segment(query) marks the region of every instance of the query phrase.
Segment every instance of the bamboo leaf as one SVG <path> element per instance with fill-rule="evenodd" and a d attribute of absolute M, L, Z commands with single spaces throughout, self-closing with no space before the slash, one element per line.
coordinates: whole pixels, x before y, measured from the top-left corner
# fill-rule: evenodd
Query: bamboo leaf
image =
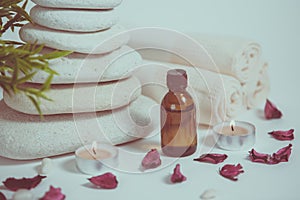
<path fill-rule="evenodd" d="M 17 82 L 17 84 L 21 84 L 26 82 L 27 81 L 32 79 L 36 73 L 37 72 L 33 72 L 33 73 L 28 74 L 23 77 L 18 79 Z"/>
<path fill-rule="evenodd" d="M 50 74 L 44 83 L 41 89 L 39 90 L 42 92 L 49 90 L 51 85 L 51 82 L 53 78 L 53 74 Z"/>
<path fill-rule="evenodd" d="M 71 51 L 53 51 L 55 52 L 48 53 L 41 56 L 36 59 L 49 59 L 47 60 L 55 59 L 57 58 L 66 56 L 72 53 Z"/>
<path fill-rule="evenodd" d="M 40 106 L 40 102 L 32 96 L 31 95 L 27 95 L 27 96 L 31 101 L 35 107 L 39 114 L 42 119 L 43 117 L 42 112 Z"/>

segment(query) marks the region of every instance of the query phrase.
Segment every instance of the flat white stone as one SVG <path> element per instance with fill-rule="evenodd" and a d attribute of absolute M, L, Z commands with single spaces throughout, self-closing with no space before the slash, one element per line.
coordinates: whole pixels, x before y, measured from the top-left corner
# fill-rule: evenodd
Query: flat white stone
<path fill-rule="evenodd" d="M 119 49 L 107 54 L 93 54 L 89 55 L 77 53 L 73 53 L 67 56 L 52 60 L 49 61 L 49 67 L 57 72 L 60 75 L 55 75 L 52 80 L 52 84 L 79 83 L 105 82 L 110 81 L 117 80 L 129 77 L 132 71 L 136 68 L 142 64 L 142 59 L 140 55 L 134 50 L 127 46 L 124 46 Z M 35 75 L 30 82 L 37 83 L 44 83 L 47 78 L 48 78 L 49 74 L 39 70 Z M 42 53 L 49 53 L 53 51 L 53 49 L 45 48 Z"/>
<path fill-rule="evenodd" d="M 74 51 L 79 53 L 92 54 L 101 54 L 110 52 L 126 44 L 129 39 L 129 35 L 121 25 L 116 25 L 109 29 L 101 31 L 96 32 L 84 33 L 64 31 L 54 30 L 42 26 L 30 24 L 25 25 L 21 28 L 19 33 L 21 39 L 25 42 L 32 43 L 43 44 L 48 47 L 61 50 L 65 50 Z"/>
<path fill-rule="evenodd" d="M 118 22 L 118 17 L 115 12 L 115 10 L 105 10 L 101 11 L 97 10 L 90 10 L 68 9 L 63 9 L 47 8 L 36 5 L 30 11 L 30 15 L 33 21 L 39 25 L 58 30 L 70 31 L 81 32 L 93 32 L 102 30 L 110 28 Z"/>
<path fill-rule="evenodd" d="M 119 5 L 122 1 L 123 0 L 31 0 L 35 3 L 41 6 L 45 7 L 64 8 L 76 8 L 95 9 L 110 9 L 115 7 Z"/>
<path fill-rule="evenodd" d="M 89 84 L 80 84 L 56 85 L 52 85 L 50 90 L 46 91 L 45 95 L 53 101 L 41 99 L 41 110 L 44 115 L 60 114 L 65 113 L 75 113 L 90 112 L 110 110 L 124 106 L 137 98 L 141 95 L 141 85 L 138 79 L 133 76 L 132 77 L 118 81 L 113 82 Z M 38 113 L 30 99 L 23 93 L 18 93 L 18 94 L 9 96 L 6 92 L 3 94 L 4 100 L 7 105 L 15 110 L 23 113 L 37 115 Z M 33 87 L 37 87 L 40 85 L 34 84 L 29 84 Z"/>
<path fill-rule="evenodd" d="M 159 106 L 154 101 L 141 95 L 137 100 L 133 101 L 130 105 L 111 111 L 92 113 L 83 113 L 74 115 L 69 114 L 45 116 L 43 120 L 38 116 L 22 114 L 11 109 L 3 101 L 0 101 L 0 125 L 1 129 L 0 134 L 0 155 L 4 157 L 21 160 L 47 157 L 72 152 L 84 144 L 89 144 L 95 141 L 111 142 L 113 144 L 119 144 L 124 143 L 145 137 L 158 127 L 158 117 L 154 118 L 155 122 L 151 119 L 149 110 L 154 106 Z M 123 121 L 122 126 L 119 125 L 119 121 L 115 119 Z"/>
<path fill-rule="evenodd" d="M 24 189 L 20 189 L 16 191 L 13 195 L 12 200 L 30 200 L 34 199 L 34 196 L 30 190 Z"/>

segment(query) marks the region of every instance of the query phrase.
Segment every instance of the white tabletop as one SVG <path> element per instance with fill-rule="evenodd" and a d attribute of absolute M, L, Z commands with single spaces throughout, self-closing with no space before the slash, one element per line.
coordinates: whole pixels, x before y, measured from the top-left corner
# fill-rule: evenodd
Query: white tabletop
<path fill-rule="evenodd" d="M 283 1 L 277 0 L 273 1 L 263 0 L 243 1 L 237 0 L 215 1 L 193 0 L 184 1 L 160 0 L 144 1 L 135 0 L 123 1 L 123 3 L 118 9 L 122 22 L 144 26 L 158 26 L 170 28 L 180 31 L 198 32 L 237 35 L 252 38 L 262 44 L 264 57 L 269 61 L 269 70 L 271 81 L 271 91 L 270 98 L 283 111 L 283 119 L 266 121 L 262 116 L 263 105 L 258 109 L 252 110 L 239 117 L 239 120 L 246 120 L 256 125 L 257 139 L 255 147 L 258 151 L 269 153 L 275 152 L 280 148 L 286 146 L 289 142 L 278 141 L 270 137 L 267 132 L 279 129 L 295 129 L 295 140 L 291 141 L 293 145 L 292 154 L 288 163 L 281 163 L 277 165 L 267 165 L 250 162 L 247 158 L 247 152 L 229 152 L 215 148 L 211 152 L 226 153 L 229 157 L 224 163 L 216 165 L 194 162 L 193 159 L 209 149 L 210 142 L 207 129 L 199 128 L 199 144 L 197 152 L 193 156 L 174 160 L 162 156 L 163 164 L 159 169 L 149 173 L 142 173 L 137 167 L 142 156 L 150 147 L 159 145 L 159 135 L 157 134 L 151 138 L 121 146 L 120 148 L 137 156 L 133 159 L 122 157 L 119 170 L 109 170 L 117 176 L 120 185 L 114 190 L 106 190 L 90 188 L 87 180 L 90 176 L 79 173 L 75 167 L 74 155 L 70 154 L 53 158 L 55 165 L 54 169 L 44 181 L 32 191 L 37 197 L 41 197 L 50 185 L 61 188 L 67 199 L 73 200 L 90 199 L 133 199 L 199 199 L 203 191 L 211 188 L 216 190 L 218 199 L 226 200 L 239 199 L 249 200 L 256 199 L 287 199 L 291 200 L 300 198 L 299 186 L 300 180 L 300 158 L 298 154 L 300 150 L 300 141 L 298 137 L 300 126 L 298 113 L 300 109 L 300 96 L 298 88 L 300 81 L 298 77 L 300 73 L 299 63 L 300 29 L 300 1 L 293 0 Z M 8 177 L 31 177 L 36 175 L 40 160 L 34 161 L 15 161 L 0 157 L 0 180 L 4 181 Z M 218 173 L 218 169 L 227 163 L 234 164 L 241 163 L 246 173 L 240 175 L 238 181 L 234 182 L 221 177 Z M 176 163 L 181 164 L 183 174 L 187 177 L 187 181 L 180 184 L 170 184 L 168 179 Z M 11 192 L 0 186 L 0 191 L 11 197 Z M 131 167 L 136 173 L 126 172 Z M 208 136 L 208 141 L 202 141 Z"/>

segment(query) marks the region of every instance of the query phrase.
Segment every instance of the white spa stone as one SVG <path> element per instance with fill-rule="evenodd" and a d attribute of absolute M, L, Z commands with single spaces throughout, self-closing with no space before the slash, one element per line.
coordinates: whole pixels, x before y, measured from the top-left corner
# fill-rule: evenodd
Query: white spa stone
<path fill-rule="evenodd" d="M 52 60 L 49 61 L 49 67 L 57 72 L 60 75 L 55 75 L 52 80 L 51 84 L 74 83 L 82 83 L 103 82 L 117 80 L 129 77 L 131 74 L 131 72 L 142 64 L 142 59 L 140 55 L 134 50 L 127 46 L 124 46 L 119 49 L 107 54 L 94 54 L 88 55 L 76 53 L 73 53 L 65 57 L 63 57 Z M 44 83 L 47 78 L 48 78 L 49 74 L 40 70 L 38 70 L 34 77 L 29 81 L 35 83 Z M 46 48 L 41 53 L 48 53 L 53 51 L 53 49 Z"/>
<path fill-rule="evenodd" d="M 135 140 L 142 137 L 145 137 L 158 127 L 158 117 L 150 118 L 150 109 L 154 106 L 159 106 L 152 100 L 144 96 L 140 96 L 137 100 L 133 101 L 130 105 L 114 110 L 113 113 L 109 111 L 93 113 L 83 113 L 74 115 L 68 114 L 45 116 L 43 120 L 38 116 L 22 114 L 9 108 L 2 99 L 0 102 L 0 125 L 1 129 L 0 134 L 0 155 L 4 157 L 21 160 L 47 157 L 72 152 L 84 144 L 89 144 L 95 141 L 111 142 L 113 144 L 120 144 Z M 124 126 L 119 126 L 118 117 L 121 117 Z M 156 121 L 155 124 L 151 122 Z M 141 126 L 139 129 L 137 126 Z"/>
<path fill-rule="evenodd" d="M 91 32 L 103 30 L 111 27 L 118 22 L 118 18 L 114 10 L 106 10 L 102 11 L 96 10 L 90 10 L 68 9 L 63 9 L 47 8 L 39 6 L 34 6 L 30 11 L 30 15 L 33 21 L 38 24 L 50 28 L 60 30 L 80 32 Z"/>
<path fill-rule="evenodd" d="M 53 167 L 53 163 L 52 159 L 48 158 L 44 158 L 41 163 L 40 170 L 40 174 L 45 175 L 49 174 L 51 171 Z"/>
<path fill-rule="evenodd" d="M 80 84 L 56 85 L 52 85 L 50 90 L 45 92 L 45 95 L 53 101 L 49 101 L 44 99 L 40 99 L 41 105 L 40 107 L 43 114 L 46 115 L 69 113 L 79 113 L 86 112 L 103 111 L 118 108 L 126 105 L 137 98 L 141 95 L 141 85 L 138 79 L 133 76 L 123 80 L 112 82 L 89 84 Z M 15 95 L 9 96 L 8 93 L 4 92 L 4 100 L 7 105 L 15 110 L 23 113 L 37 115 L 38 113 L 30 99 L 23 93 L 19 93 Z M 29 84 L 33 87 L 37 87 L 37 84 Z"/>
<path fill-rule="evenodd" d="M 94 9 L 110 9 L 115 7 L 119 5 L 122 1 L 123 0 L 31 0 L 35 3 L 41 6 L 45 7 L 64 8 L 75 8 Z"/>
<path fill-rule="evenodd" d="M 216 190 L 212 189 L 208 189 L 206 190 L 201 194 L 200 198 L 203 200 L 211 200 L 216 198 Z"/>
<path fill-rule="evenodd" d="M 20 189 L 16 191 L 13 195 L 12 200 L 33 200 L 34 198 L 33 194 L 28 190 L 26 189 Z"/>
<path fill-rule="evenodd" d="M 62 50 L 67 50 L 76 52 L 81 53 L 90 54 L 101 54 L 110 52 L 126 44 L 129 39 L 129 35 L 121 25 L 116 25 L 109 29 L 101 31 L 95 32 L 84 33 L 64 31 L 54 30 L 42 26 L 30 24 L 25 25 L 21 28 L 19 33 L 21 39 L 25 42 L 32 43 L 43 44 L 47 47 Z"/>

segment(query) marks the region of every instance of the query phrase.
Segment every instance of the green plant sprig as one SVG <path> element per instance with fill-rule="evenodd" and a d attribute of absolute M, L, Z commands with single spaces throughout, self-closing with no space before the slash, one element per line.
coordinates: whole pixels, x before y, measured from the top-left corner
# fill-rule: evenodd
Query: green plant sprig
<path fill-rule="evenodd" d="M 18 93 L 23 92 L 30 99 L 40 115 L 42 116 L 42 112 L 40 108 L 40 99 L 52 100 L 45 95 L 46 91 L 50 89 L 52 79 L 54 75 L 59 75 L 49 67 L 49 60 L 54 59 L 68 55 L 72 52 L 68 51 L 55 51 L 45 54 L 42 53 L 44 46 L 35 44 L 29 44 L 16 41 L 4 40 L 0 38 L 0 86 L 6 92 L 10 95 L 14 95 Z M 25 10 L 28 0 L 2 0 L 0 3 L 0 37 L 9 29 L 13 32 L 15 27 L 23 26 L 23 22 L 27 21 L 31 22 L 30 16 L 28 14 Z M 31 84 L 24 84 L 31 80 L 38 71 L 42 71 L 48 74 L 48 76 L 44 83 L 39 87 L 33 87 Z M 23 2 L 22 6 L 18 6 L 18 4 Z"/>

